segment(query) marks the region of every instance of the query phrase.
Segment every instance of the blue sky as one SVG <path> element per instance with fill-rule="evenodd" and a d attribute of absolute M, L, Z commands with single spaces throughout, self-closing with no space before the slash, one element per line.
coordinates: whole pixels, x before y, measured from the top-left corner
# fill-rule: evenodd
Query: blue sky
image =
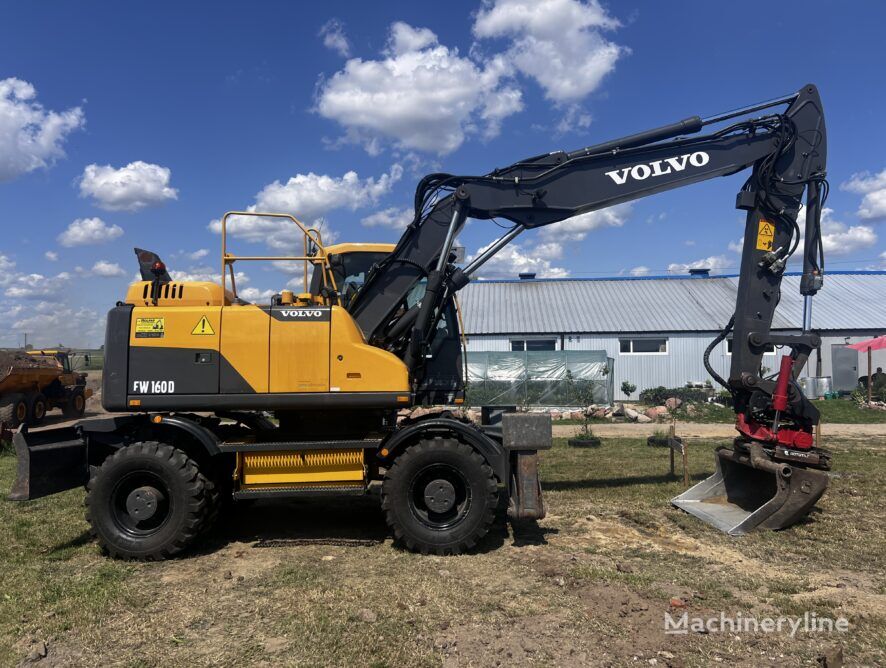
<path fill-rule="evenodd" d="M 747 2 L 730 13 L 727 4 L 704 2 L 475 0 L 471 2 L 177 3 L 7 3 L 0 58 L 0 346 L 19 344 L 25 331 L 36 344 L 96 345 L 102 338 L 104 313 L 125 291 L 136 270 L 133 245 L 161 253 L 175 277 L 206 278 L 218 270 L 219 240 L 211 225 L 225 210 L 274 206 L 319 225 L 335 241 L 396 241 L 418 177 L 432 170 L 478 174 L 545 151 L 575 148 L 698 114 L 703 116 L 791 92 L 810 80 L 820 86 L 828 119 L 830 195 L 825 227 L 829 269 L 886 268 L 886 136 L 881 119 L 886 95 L 875 79 L 886 54 L 881 31 L 886 21 L 886 5 L 879 2 Z M 743 174 L 676 191 L 532 232 L 488 266 L 488 278 L 534 269 L 541 277 L 679 273 L 696 263 L 726 274 L 736 270 L 743 217 L 731 206 Z M 241 252 L 282 252 L 295 238 L 285 230 L 263 223 L 235 226 L 234 249 Z M 242 284 L 257 301 L 292 278 L 275 268 L 251 266 Z M 493 239 L 499 229 L 474 220 L 460 237 L 469 254 Z"/>

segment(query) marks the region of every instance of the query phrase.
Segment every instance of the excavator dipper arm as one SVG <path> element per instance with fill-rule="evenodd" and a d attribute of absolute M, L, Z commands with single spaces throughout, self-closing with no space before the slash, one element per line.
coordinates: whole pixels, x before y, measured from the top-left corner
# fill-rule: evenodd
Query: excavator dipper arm
<path fill-rule="evenodd" d="M 480 266 L 524 230 L 549 225 L 577 215 L 748 169 L 752 172 L 737 196 L 736 206 L 747 213 L 735 314 L 709 348 L 704 360 L 711 375 L 732 393 L 740 436 L 731 463 L 783 474 L 792 467 L 758 468 L 775 459 L 826 469 L 827 454 L 812 448 L 812 429 L 818 422 L 818 412 L 799 390 L 795 379 L 820 339 L 811 331 L 808 316 L 801 335 L 773 334 L 770 329 L 778 301 L 784 268 L 804 237 L 802 292 L 808 301 L 822 285 L 823 261 L 821 250 L 820 215 L 826 192 L 826 134 L 823 110 L 817 89 L 807 84 L 795 94 L 710 118 L 693 117 L 666 126 L 575 151 L 549 153 L 524 160 L 482 176 L 428 175 L 416 189 L 415 216 L 392 253 L 373 269 L 349 309 L 370 342 L 400 354 L 417 383 L 422 378 L 439 319 L 453 294 L 467 283 Z M 451 264 L 451 246 L 467 218 L 510 220 L 514 226 L 462 269 Z M 707 362 L 711 349 L 732 332 L 733 350 L 729 379 L 722 379 Z M 774 344 L 791 350 L 777 377 L 764 377 L 760 367 L 765 349 Z M 407 309 L 406 297 L 423 281 L 425 292 L 420 302 Z M 827 484 L 819 479 L 803 500 L 815 502 Z M 744 524 L 764 523 L 765 517 L 798 515 L 765 511 Z M 805 235 L 796 221 L 806 192 Z M 707 126 L 720 126 L 707 134 L 699 134 Z"/>

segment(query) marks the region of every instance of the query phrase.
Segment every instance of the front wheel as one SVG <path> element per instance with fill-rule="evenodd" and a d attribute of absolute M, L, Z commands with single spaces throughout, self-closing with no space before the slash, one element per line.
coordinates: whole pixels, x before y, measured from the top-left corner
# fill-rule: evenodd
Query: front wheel
<path fill-rule="evenodd" d="M 498 486 L 492 470 L 481 455 L 468 445 L 452 439 L 434 438 L 412 445 L 398 456 L 384 478 L 382 489 L 382 506 L 387 522 L 393 531 L 396 540 L 411 550 L 424 553 L 457 554 L 474 547 L 488 531 L 493 521 L 498 498 Z"/>
<path fill-rule="evenodd" d="M 159 442 L 139 442 L 122 448 L 106 459 L 88 485 L 86 517 L 103 550 L 112 556 L 125 559 L 160 560 L 173 556 L 188 547 L 202 531 L 211 511 L 210 485 L 193 460 L 180 450 Z"/>
<path fill-rule="evenodd" d="M 78 418 L 83 416 L 85 412 L 86 402 L 85 393 L 82 387 L 76 387 L 71 392 L 67 402 L 63 408 L 64 415 L 69 418 Z"/>
<path fill-rule="evenodd" d="M 47 401 L 45 396 L 40 392 L 33 392 L 27 396 L 28 410 L 27 425 L 34 426 L 41 424 L 46 415 L 47 409 Z"/>

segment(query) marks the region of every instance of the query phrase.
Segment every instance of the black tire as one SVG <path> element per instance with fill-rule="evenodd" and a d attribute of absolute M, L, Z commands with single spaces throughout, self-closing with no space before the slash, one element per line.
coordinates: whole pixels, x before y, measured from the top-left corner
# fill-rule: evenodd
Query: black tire
<path fill-rule="evenodd" d="M 187 548 L 203 530 L 210 511 L 209 483 L 193 461 L 182 451 L 160 442 L 139 442 L 122 448 L 107 458 L 88 484 L 86 519 L 103 550 L 114 558 L 145 560 L 160 560 L 168 558 Z"/>
<path fill-rule="evenodd" d="M 9 395 L 0 402 L 0 423 L 5 423 L 9 429 L 16 429 L 27 420 L 28 412 L 28 406 L 24 395 L 16 393 Z"/>
<path fill-rule="evenodd" d="M 32 426 L 40 425 L 45 417 L 48 407 L 47 398 L 40 392 L 32 392 L 27 395 L 27 425 Z"/>
<path fill-rule="evenodd" d="M 483 457 L 469 446 L 454 439 L 436 438 L 422 441 L 409 447 L 396 458 L 384 477 L 381 496 L 386 520 L 393 532 L 396 541 L 410 550 L 442 555 L 457 554 L 474 547 L 488 531 L 493 521 L 498 499 L 498 486 L 492 470 Z"/>
<path fill-rule="evenodd" d="M 63 405 L 63 414 L 69 418 L 78 418 L 84 416 L 86 405 L 85 393 L 82 387 L 76 387 L 71 392 L 66 403 Z"/>

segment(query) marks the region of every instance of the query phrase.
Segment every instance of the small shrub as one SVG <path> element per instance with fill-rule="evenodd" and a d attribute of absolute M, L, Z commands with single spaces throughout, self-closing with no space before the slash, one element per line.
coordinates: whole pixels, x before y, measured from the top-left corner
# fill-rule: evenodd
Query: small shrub
<path fill-rule="evenodd" d="M 664 404 L 665 400 L 669 398 L 674 397 L 688 403 L 697 403 L 706 402 L 709 395 L 709 391 L 702 388 L 689 388 L 685 387 L 677 388 L 666 388 L 662 386 L 647 388 L 640 392 L 639 397 L 640 402 L 647 405 L 654 406 Z"/>
<path fill-rule="evenodd" d="M 630 397 L 632 393 L 636 391 L 637 387 L 629 381 L 625 380 L 621 385 L 621 390 L 626 396 Z"/>

